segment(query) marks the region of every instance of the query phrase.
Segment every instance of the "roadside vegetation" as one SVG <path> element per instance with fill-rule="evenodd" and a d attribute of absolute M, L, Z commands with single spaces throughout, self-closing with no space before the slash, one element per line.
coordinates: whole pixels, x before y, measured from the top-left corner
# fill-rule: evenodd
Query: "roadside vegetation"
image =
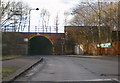
<path fill-rule="evenodd" d="M 2 73 L 2 78 L 3 80 L 6 76 L 7 77 L 13 73 L 18 69 L 15 68 L 4 68 L 0 69 L 0 70 Z"/>
<path fill-rule="evenodd" d="M 18 58 L 23 56 L 17 55 L 12 55 L 14 56 L 10 55 L 12 56 L 6 56 L 0 57 L 0 60 L 5 61 L 3 60 L 8 60 Z"/>
<path fill-rule="evenodd" d="M 119 9 L 120 5 L 120 1 L 119 3 L 117 0 L 114 1 L 116 2 L 88 2 L 90 1 L 85 2 L 81 2 L 79 3 L 72 9 L 71 14 L 74 17 L 67 23 L 70 24 L 72 26 L 89 26 L 90 28 L 83 27 L 83 28 L 78 31 L 75 32 L 74 29 L 71 34 L 74 35 L 74 34 L 78 36 L 79 37 L 78 40 L 75 40 L 75 37 L 74 40 L 78 43 L 90 43 L 107 42 L 120 41 L 118 31 L 119 33 L 120 27 L 119 28 L 120 23 L 119 25 L 120 13 L 119 15 L 120 7 Z M 80 38 L 82 40 L 84 41 L 79 41 L 79 38 Z M 95 30 L 96 28 L 96 32 Z M 97 27 L 94 27 L 95 26 Z M 115 35 L 112 35 L 113 34 Z"/>

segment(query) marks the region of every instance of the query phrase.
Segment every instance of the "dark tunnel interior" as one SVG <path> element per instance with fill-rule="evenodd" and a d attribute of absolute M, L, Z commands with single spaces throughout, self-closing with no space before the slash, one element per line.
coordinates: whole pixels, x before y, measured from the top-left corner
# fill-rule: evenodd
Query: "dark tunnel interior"
<path fill-rule="evenodd" d="M 29 44 L 28 53 L 30 55 L 52 55 L 52 44 L 49 39 L 43 36 L 37 36 L 33 37 L 33 38 L 29 40 Z"/>

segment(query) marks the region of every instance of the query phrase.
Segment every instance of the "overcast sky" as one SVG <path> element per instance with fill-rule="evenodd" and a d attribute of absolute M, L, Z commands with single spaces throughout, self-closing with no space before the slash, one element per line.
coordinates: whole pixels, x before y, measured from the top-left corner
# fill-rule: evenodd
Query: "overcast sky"
<path fill-rule="evenodd" d="M 49 26 L 54 26 L 55 24 L 55 18 L 58 13 L 59 19 L 59 25 L 62 30 L 63 30 L 63 27 L 61 26 L 64 26 L 64 12 L 66 11 L 70 11 L 72 7 L 73 7 L 77 4 L 79 4 L 77 3 L 81 0 L 21 0 L 24 2 L 28 3 L 31 8 L 39 8 L 39 11 L 33 10 L 31 12 L 31 26 L 43 26 L 38 22 L 41 20 L 40 17 L 40 13 L 43 8 L 48 10 L 50 13 L 50 17 Z"/>
<path fill-rule="evenodd" d="M 79 0 L 27 0 L 25 1 L 28 2 L 28 5 L 29 3 L 32 8 L 39 8 L 40 10 L 38 11 L 32 11 L 32 13 L 39 12 L 40 12 L 41 9 L 43 9 L 43 8 L 48 10 L 50 13 L 50 15 L 51 19 L 49 20 L 51 20 L 55 19 L 56 15 L 58 14 L 60 20 L 64 19 L 63 18 L 64 13 L 65 11 L 69 11 L 70 9 L 71 8 L 77 4 Z"/>

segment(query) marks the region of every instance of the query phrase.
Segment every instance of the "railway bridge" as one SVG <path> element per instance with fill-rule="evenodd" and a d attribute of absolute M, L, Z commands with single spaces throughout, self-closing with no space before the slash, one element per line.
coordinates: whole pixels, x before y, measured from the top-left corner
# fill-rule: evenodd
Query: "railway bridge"
<path fill-rule="evenodd" d="M 3 36 L 4 35 L 10 36 L 12 33 L 12 36 L 12 38 L 9 38 L 15 41 L 20 40 L 18 39 L 22 39 L 23 40 L 16 43 L 18 44 L 14 43 L 17 44 L 14 46 L 18 46 L 19 49 L 20 45 L 23 49 L 22 49 L 26 54 L 31 55 L 60 55 L 64 54 L 64 46 L 65 48 L 64 44 L 64 40 L 65 38 L 64 33 L 43 33 L 29 32 L 31 33 L 26 32 L 4 32 Z M 11 47 L 8 49 L 11 50 L 15 47 L 8 45 L 6 45 L 2 44 L 7 47 L 7 46 Z M 19 50 L 15 49 L 14 48 L 14 52 Z M 21 51 L 19 51 L 19 54 L 21 54 Z M 3 50 L 5 50 L 4 48 L 6 47 L 4 47 Z M 17 36 L 15 37 L 13 37 L 13 36 Z M 15 39 L 17 38 L 17 40 Z M 13 34 L 14 33 L 14 35 Z"/>
<path fill-rule="evenodd" d="M 27 42 L 28 46 L 28 54 L 31 55 L 49 55 L 58 54 L 56 55 L 60 54 L 64 54 L 64 33 L 21 33 L 24 38 L 24 42 Z"/>

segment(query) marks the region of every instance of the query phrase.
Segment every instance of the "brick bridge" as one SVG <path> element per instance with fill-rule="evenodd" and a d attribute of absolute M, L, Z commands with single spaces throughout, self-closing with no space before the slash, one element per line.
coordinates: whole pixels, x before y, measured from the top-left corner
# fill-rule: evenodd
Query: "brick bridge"
<path fill-rule="evenodd" d="M 22 33 L 24 32 L 20 33 L 23 37 L 24 39 L 24 44 L 25 42 L 28 46 L 28 54 L 31 55 L 43 55 L 41 54 L 46 55 L 55 55 L 64 54 L 64 40 L 65 38 L 64 33 L 38 33 L 40 34 L 36 33 Z"/>

